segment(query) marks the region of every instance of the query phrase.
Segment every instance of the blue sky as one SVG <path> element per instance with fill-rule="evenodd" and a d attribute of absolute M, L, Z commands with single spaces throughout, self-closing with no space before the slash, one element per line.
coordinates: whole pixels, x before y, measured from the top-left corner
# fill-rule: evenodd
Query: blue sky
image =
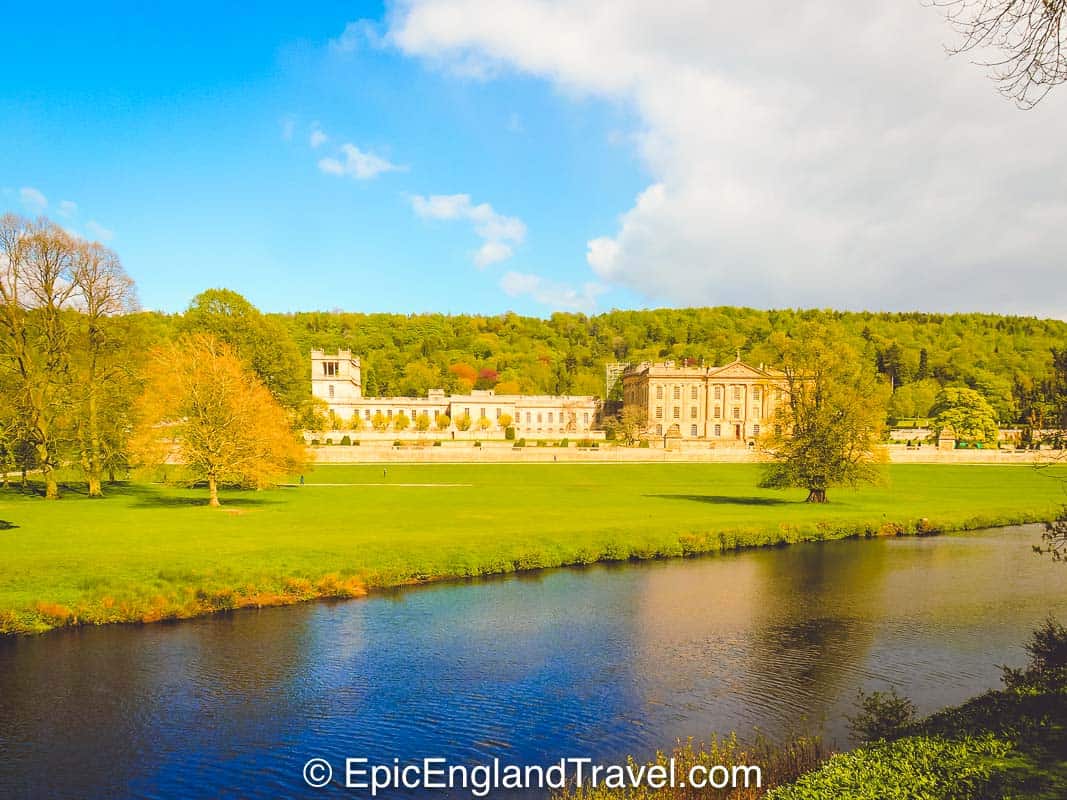
<path fill-rule="evenodd" d="M 1060 199 L 1067 172 L 1060 131 L 1067 129 L 1067 89 L 1054 94 L 1034 112 L 1021 112 L 999 97 L 979 68 L 943 54 L 950 32 L 937 12 L 918 3 L 863 10 L 847 0 L 744 4 L 624 0 L 400 0 L 394 3 L 260 3 L 251 16 L 247 4 L 189 3 L 167 9 L 139 3 L 17 5 L 5 12 L 5 45 L 0 50 L 0 196 L 3 210 L 46 214 L 78 234 L 103 239 L 120 254 L 147 308 L 180 311 L 197 291 L 213 286 L 233 287 L 265 310 L 330 309 L 548 314 L 555 310 L 706 304 L 908 310 L 986 310 L 1066 316 L 1067 205 Z"/>
<path fill-rule="evenodd" d="M 645 181 L 631 150 L 617 142 L 635 125 L 631 113 L 618 103 L 564 98 L 548 84 L 521 76 L 490 82 L 456 78 L 388 48 L 363 46 L 349 53 L 329 47 L 352 15 L 380 20 L 384 10 L 375 4 L 266 4 L 251 18 L 234 5 L 184 4 L 181 15 L 131 2 L 107 7 L 65 4 L 44 16 L 19 6 L 0 56 L 0 151 L 6 153 L 0 173 L 4 209 L 29 214 L 41 208 L 20 190 L 34 188 L 49 202 L 43 213 L 86 236 L 104 232 L 136 280 L 144 307 L 178 311 L 198 290 L 217 285 L 233 287 L 267 310 L 326 309 L 548 313 L 554 304 L 505 293 L 498 284 L 507 272 L 537 273 L 547 282 L 576 284 L 594 279 L 584 260 L 584 242 L 613 223 Z M 509 259 L 480 269 L 471 259 L 483 242 L 470 222 L 421 218 L 412 210 L 412 196 L 468 194 L 474 205 L 489 203 L 496 214 L 520 218 L 527 231 Z M 367 179 L 326 174 L 317 165 L 347 142 L 403 168 Z M 601 305 L 637 303 L 631 292 L 616 290 L 597 296 Z M 315 123 L 330 139 L 312 149 L 309 140 Z M 76 202 L 77 212 L 64 216 L 61 202 Z"/>

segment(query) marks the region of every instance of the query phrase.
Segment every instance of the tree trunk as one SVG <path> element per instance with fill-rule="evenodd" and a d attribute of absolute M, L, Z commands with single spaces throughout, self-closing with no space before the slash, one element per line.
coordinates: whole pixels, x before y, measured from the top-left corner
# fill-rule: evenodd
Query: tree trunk
<path fill-rule="evenodd" d="M 59 498 L 58 486 L 53 468 L 50 462 L 50 455 L 47 445 L 39 443 L 36 447 L 38 458 L 41 468 L 45 484 L 45 499 L 55 500 Z"/>
<path fill-rule="evenodd" d="M 808 498 L 807 496 L 806 502 L 811 503 L 826 503 L 827 501 L 825 489 L 810 488 Z"/>
<path fill-rule="evenodd" d="M 95 387 L 91 386 L 88 401 L 88 434 L 89 438 L 88 455 L 88 497 L 102 497 L 101 479 L 102 471 L 98 413 Z M 95 380 L 95 376 L 90 372 L 90 380 Z"/>
<path fill-rule="evenodd" d="M 217 481 L 215 477 L 212 476 L 208 478 L 209 488 L 209 506 L 214 507 L 219 507 L 220 505 Z"/>
<path fill-rule="evenodd" d="M 116 483 L 116 475 L 114 465 L 109 464 L 108 469 L 108 480 L 110 484 Z"/>

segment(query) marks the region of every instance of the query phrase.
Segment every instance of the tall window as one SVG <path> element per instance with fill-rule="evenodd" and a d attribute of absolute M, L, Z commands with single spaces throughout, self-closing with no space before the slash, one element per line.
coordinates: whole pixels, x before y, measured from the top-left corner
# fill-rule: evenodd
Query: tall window
<path fill-rule="evenodd" d="M 680 407 L 678 406 L 674 406 L 673 409 L 673 418 L 676 419 L 680 419 Z"/>
<path fill-rule="evenodd" d="M 526 412 L 525 419 L 526 419 L 526 423 L 528 426 L 531 422 L 531 412 Z"/>
<path fill-rule="evenodd" d="M 658 405 L 655 409 L 655 419 L 662 419 L 663 415 L 663 407 Z"/>
<path fill-rule="evenodd" d="M 758 424 L 754 424 L 753 427 L 753 436 L 759 436 L 760 432 L 760 425 Z"/>
<path fill-rule="evenodd" d="M 741 400 L 741 386 L 733 386 L 733 400 Z"/>
<path fill-rule="evenodd" d="M 331 385 L 328 385 L 328 395 L 330 398 L 334 398 L 335 394 L 335 388 L 333 384 L 329 384 Z"/>
<path fill-rule="evenodd" d="M 759 401 L 761 397 L 761 390 L 758 386 L 753 389 L 753 401 Z"/>
<path fill-rule="evenodd" d="M 661 400 L 663 399 L 663 385 L 656 385 L 656 399 Z"/>
<path fill-rule="evenodd" d="M 496 408 L 496 419 L 498 419 L 499 420 L 502 414 L 502 409 L 500 408 Z"/>
<path fill-rule="evenodd" d="M 673 400 L 679 400 L 681 396 L 681 387 L 676 384 L 673 388 Z"/>
<path fill-rule="evenodd" d="M 547 420 L 550 425 L 553 421 L 553 414 L 552 412 L 548 412 L 547 416 Z"/>
<path fill-rule="evenodd" d="M 741 419 L 741 409 L 738 407 L 734 407 L 732 410 L 732 415 L 734 419 Z"/>
<path fill-rule="evenodd" d="M 366 420 L 370 420 L 372 415 L 370 409 L 365 409 L 365 413 L 364 415 Z"/>
<path fill-rule="evenodd" d="M 713 408 L 714 412 L 713 417 L 717 418 L 721 417 L 721 406 L 717 405 Z"/>
<path fill-rule="evenodd" d="M 720 424 L 716 424 L 715 426 L 714 424 L 714 436 L 718 437 L 721 436 L 721 426 Z"/>
<path fill-rule="evenodd" d="M 691 419 L 697 419 L 698 417 L 698 410 L 697 406 L 692 406 L 690 415 Z"/>
<path fill-rule="evenodd" d="M 692 400 L 698 399 L 698 388 L 696 385 L 692 385 L 690 395 Z"/>
<path fill-rule="evenodd" d="M 695 425 L 691 425 L 690 430 L 690 435 L 695 438 L 698 434 L 698 426 L 694 424 Z"/>
<path fill-rule="evenodd" d="M 722 393 L 722 387 L 717 385 L 714 388 L 714 399 L 718 400 L 721 399 Z"/>
<path fill-rule="evenodd" d="M 658 435 L 662 435 L 663 431 L 663 429 L 662 424 L 657 424 L 656 429 L 656 434 Z"/>
<path fill-rule="evenodd" d="M 338 366 L 338 362 L 334 361 L 322 361 L 324 375 L 330 377 L 337 375 Z"/>

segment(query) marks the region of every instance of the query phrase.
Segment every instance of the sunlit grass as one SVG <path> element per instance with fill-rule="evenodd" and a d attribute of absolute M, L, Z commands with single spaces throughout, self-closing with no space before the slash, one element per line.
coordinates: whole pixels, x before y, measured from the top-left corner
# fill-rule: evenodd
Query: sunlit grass
<path fill-rule="evenodd" d="M 1065 499 L 1061 483 L 1028 467 L 893 465 L 883 486 L 831 492 L 828 506 L 806 505 L 804 491 L 757 490 L 758 466 L 729 464 L 608 464 L 321 466 L 306 475 L 306 484 L 258 492 L 224 491 L 222 510 L 207 509 L 205 490 L 135 484 L 104 487 L 108 497 L 94 501 L 70 491 L 57 503 L 9 490 L 0 494 L 0 632 L 31 632 L 61 625 L 178 618 L 237 607 L 279 604 L 325 596 L 354 596 L 379 587 L 597 561 L 691 555 L 745 547 L 915 530 L 926 517 L 925 527 L 949 530 L 1031 521 L 1048 517 Z"/>

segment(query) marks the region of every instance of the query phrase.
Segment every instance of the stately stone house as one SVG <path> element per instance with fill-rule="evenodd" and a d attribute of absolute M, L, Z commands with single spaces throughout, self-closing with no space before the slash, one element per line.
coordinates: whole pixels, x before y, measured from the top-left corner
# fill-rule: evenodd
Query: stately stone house
<path fill-rule="evenodd" d="M 430 390 L 426 397 L 364 397 L 363 392 L 360 359 L 347 350 L 328 355 L 322 350 L 311 350 L 312 395 L 322 400 L 344 423 L 349 423 L 356 414 L 364 427 L 369 430 L 376 413 L 391 421 L 402 414 L 413 423 L 423 412 L 429 417 L 433 431 L 438 432 L 437 420 L 444 414 L 452 420 L 445 432 L 456 433 L 456 421 L 465 416 L 471 419 L 471 430 L 485 436 L 503 436 L 501 417 L 510 417 L 518 437 L 557 438 L 575 435 L 585 437 L 593 436 L 600 408 L 598 398 L 590 396 L 519 395 L 497 394 L 492 390 L 474 390 L 466 394 L 446 394 L 443 389 Z"/>
<path fill-rule="evenodd" d="M 772 425 L 775 411 L 784 400 L 786 389 L 783 373 L 763 366 L 755 367 L 744 362 L 739 358 L 725 366 L 711 367 L 678 366 L 674 362 L 654 363 L 646 362 L 627 368 L 623 374 L 623 406 L 640 408 L 646 415 L 649 435 L 725 443 L 747 444 L 753 442 Z"/>

